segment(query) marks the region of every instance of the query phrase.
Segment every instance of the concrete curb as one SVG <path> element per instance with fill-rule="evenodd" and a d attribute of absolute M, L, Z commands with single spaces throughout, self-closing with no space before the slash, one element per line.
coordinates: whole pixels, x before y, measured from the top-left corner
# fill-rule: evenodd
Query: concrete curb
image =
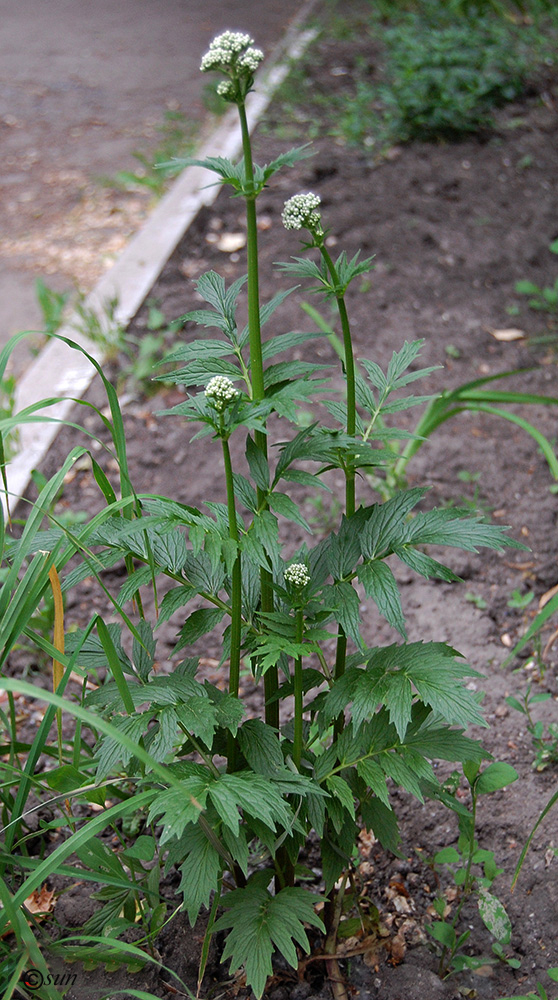
<path fill-rule="evenodd" d="M 103 326 L 107 325 L 106 303 L 117 300 L 114 319 L 126 327 L 137 312 L 175 248 L 202 207 L 212 205 L 222 186 L 211 183 L 211 175 L 203 168 L 193 166 L 185 169 L 156 207 L 146 223 L 133 237 L 117 261 L 86 298 L 84 308 L 94 314 Z M 17 386 L 15 410 L 16 414 L 48 397 L 60 400 L 43 412 L 49 423 L 24 423 L 20 425 L 20 451 L 6 467 L 10 507 L 14 507 L 26 490 L 33 470 L 43 460 L 60 428 L 60 423 L 68 420 L 75 400 L 84 396 L 96 372 L 86 356 L 54 337 L 24 373 Z M 258 90 L 249 95 L 246 104 L 249 127 L 253 129 L 267 108 L 275 91 L 286 77 L 293 61 L 299 59 L 317 32 L 302 29 L 318 0 L 306 0 L 285 35 L 272 52 L 267 68 L 258 80 Z M 196 153 L 196 158 L 218 155 L 234 159 L 241 154 L 242 144 L 236 109 L 232 107 Z M 58 333 L 81 347 L 101 363 L 104 357 L 98 346 L 76 330 L 80 318 L 72 317 Z M 6 499 L 3 494 L 2 502 L 6 513 Z"/>

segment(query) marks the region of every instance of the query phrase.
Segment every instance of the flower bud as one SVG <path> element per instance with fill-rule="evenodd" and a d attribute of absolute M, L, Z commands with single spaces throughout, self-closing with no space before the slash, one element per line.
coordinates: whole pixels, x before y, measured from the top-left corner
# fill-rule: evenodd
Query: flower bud
<path fill-rule="evenodd" d="M 230 80 L 223 81 L 218 84 L 216 90 L 217 94 L 222 98 L 229 101 L 234 101 L 236 96 L 236 89 L 234 83 Z"/>
<path fill-rule="evenodd" d="M 312 193 L 301 193 L 292 197 L 285 203 L 282 215 L 283 226 L 288 230 L 298 230 L 306 228 L 315 233 L 321 232 L 321 219 L 319 214 L 316 210 L 321 203 L 320 197 Z"/>
<path fill-rule="evenodd" d="M 284 575 L 285 581 L 296 589 L 301 589 L 309 583 L 311 578 L 307 568 L 304 563 L 292 563 L 285 571 Z"/>
<path fill-rule="evenodd" d="M 211 378 L 205 389 L 205 395 L 211 404 L 218 413 L 223 413 L 228 406 L 237 400 L 240 394 L 228 377 L 219 375 Z"/>

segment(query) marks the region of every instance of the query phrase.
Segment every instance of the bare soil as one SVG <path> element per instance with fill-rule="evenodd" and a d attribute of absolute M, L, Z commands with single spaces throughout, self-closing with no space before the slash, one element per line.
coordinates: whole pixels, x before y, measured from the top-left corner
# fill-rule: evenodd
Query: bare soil
<path fill-rule="evenodd" d="M 423 806 L 398 790 L 393 799 L 401 820 L 404 860 L 394 858 L 364 838 L 360 878 L 386 932 L 379 946 L 343 963 L 351 996 L 379 1000 L 492 998 L 528 992 L 558 960 L 558 862 L 553 852 L 556 818 L 552 813 L 537 833 L 515 892 L 510 894 L 511 877 L 525 839 L 556 785 L 556 770 L 534 771 L 532 745 L 522 717 L 507 706 L 505 696 L 523 692 L 529 680 L 537 692 L 550 692 L 553 699 L 535 708 L 536 719 L 556 720 L 558 642 L 547 650 L 543 667 L 529 656 L 502 668 L 507 653 L 524 632 L 542 596 L 558 583 L 558 502 L 546 462 L 531 438 L 520 428 L 493 415 L 465 413 L 444 424 L 421 449 L 408 467 L 409 485 L 430 485 L 429 505 L 477 503 L 530 548 L 500 555 L 448 553 L 447 561 L 463 580 L 459 585 L 425 581 L 399 570 L 410 639 L 443 640 L 458 648 L 484 679 L 476 681 L 489 728 L 478 732 L 490 754 L 515 766 L 520 779 L 507 789 L 482 800 L 478 820 L 479 845 L 493 851 L 504 872 L 493 886 L 513 921 L 510 955 L 522 959 L 519 971 L 499 962 L 442 981 L 436 976 L 437 959 L 424 931 L 440 877 L 442 889 L 452 886 L 446 874 L 435 876 L 424 860 L 457 840 L 455 818 L 430 802 Z M 415 144 L 392 150 L 379 163 L 326 137 L 316 139 L 314 157 L 277 176 L 259 199 L 263 300 L 289 284 L 272 265 L 299 252 L 296 235 L 285 233 L 279 216 L 285 199 L 297 191 L 312 190 L 322 197 L 323 217 L 339 250 L 376 255 L 371 280 L 351 292 L 349 303 L 357 355 L 385 365 L 405 340 L 424 339 L 421 363 L 442 366 L 420 390 L 436 392 L 485 376 L 518 369 L 509 386 L 534 393 L 558 396 L 556 358 L 551 344 L 537 345 L 533 339 L 553 329 L 543 314 L 531 311 L 513 289 L 516 281 L 526 277 L 540 286 L 554 284 L 557 263 L 547 247 L 558 235 L 556 179 L 558 172 L 557 85 L 550 79 L 544 100 L 534 93 L 500 113 L 495 132 L 453 145 Z M 151 399 L 128 402 L 125 413 L 132 478 L 137 490 L 164 494 L 198 506 L 205 499 L 224 499 L 219 455 L 205 440 L 189 445 L 190 431 L 179 419 L 157 416 L 157 412 L 180 399 L 176 389 Z M 223 191 L 212 209 L 202 212 L 168 263 L 151 294 L 169 320 L 199 305 L 194 282 L 201 273 L 214 268 L 231 281 L 245 271 L 244 251 L 223 251 L 222 235 L 245 232 L 241 204 Z M 157 944 L 164 963 L 175 969 L 195 989 L 195 963 L 202 933 L 180 916 Z M 147 989 L 166 998 L 168 975 L 107 973 L 100 969 L 80 975 L 66 997 L 101 996 L 106 989 Z M 265 995 L 272 1000 L 323 1000 L 331 995 L 319 961 L 304 966 L 300 977 L 279 971 Z M 356 39 L 341 45 L 323 41 L 313 83 L 324 92 L 346 85 L 345 76 L 329 72 L 342 64 L 349 72 L 365 43 Z M 310 329 L 300 304 L 310 296 L 297 289 L 267 327 L 267 337 L 292 329 Z M 85 468 L 66 487 L 62 506 L 93 511 L 99 498 L 91 473 Z M 60 897 L 55 914 L 64 927 L 78 928 L 87 914 L 89 890 L 85 884 Z M 490 955 L 490 942 L 473 903 L 464 913 L 463 927 L 470 927 L 469 953 Z M 291 145 L 278 137 L 272 110 L 267 130 L 256 135 L 257 160 L 264 163 Z M 102 597 L 85 586 L 68 600 L 68 616 L 84 624 Z M 396 638 L 369 601 L 361 607 L 368 639 L 382 645 Z M 521 411 L 554 440 L 558 429 L 556 408 L 537 406 Z M 215 995 L 246 997 L 241 982 L 224 986 L 225 973 L 214 961 L 206 980 L 206 994 L 220 982 Z M 180 620 L 159 629 L 161 670 L 166 670 Z M 62 432 L 44 470 L 52 473 L 76 438 Z M 339 361 L 324 338 L 310 355 L 335 369 Z M 535 598 L 525 611 L 508 607 L 514 589 L 534 592 Z M 261 693 L 246 678 L 245 693 L 250 711 L 261 707 Z M 205 647 L 203 665 L 209 679 L 217 678 L 215 651 Z M 494 332 L 514 327 L 525 333 L 521 340 L 502 341 Z M 141 309 L 131 328 L 136 336 L 146 329 L 147 307 Z M 365 481 L 360 486 L 361 503 L 375 502 L 377 497 Z M 305 515 L 315 513 L 307 497 L 299 497 Z M 185 340 L 204 336 L 188 324 Z M 101 403 L 103 393 L 95 383 L 91 398 Z M 113 574 L 106 574 L 106 584 L 118 586 Z M 300 539 L 285 535 L 293 549 Z"/>

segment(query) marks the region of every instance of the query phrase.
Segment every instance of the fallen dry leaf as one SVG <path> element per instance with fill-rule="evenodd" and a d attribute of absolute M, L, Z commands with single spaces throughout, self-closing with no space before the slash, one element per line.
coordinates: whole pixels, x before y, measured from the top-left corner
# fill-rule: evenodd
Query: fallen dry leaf
<path fill-rule="evenodd" d="M 44 886 L 37 890 L 35 890 L 24 902 L 26 909 L 33 914 L 41 914 L 45 915 L 53 911 L 54 907 L 54 890 L 49 890 Z"/>
<path fill-rule="evenodd" d="M 369 967 L 373 967 L 377 965 L 379 958 L 379 953 L 382 946 L 376 936 L 372 935 L 362 942 L 363 950 L 363 960 L 365 965 Z"/>
<path fill-rule="evenodd" d="M 394 966 L 400 964 L 404 959 L 406 951 L 406 944 L 404 936 L 399 930 L 398 932 L 389 942 L 387 946 L 390 953 L 389 963 Z"/>
<path fill-rule="evenodd" d="M 408 914 L 412 912 L 415 908 L 413 900 L 407 899 L 403 896 L 396 896 L 393 900 L 394 907 L 399 914 Z"/>
<path fill-rule="evenodd" d="M 558 630 L 556 630 L 550 637 L 547 642 L 544 648 L 542 656 L 543 661 L 547 656 L 550 650 L 554 643 L 558 638 Z"/>
<path fill-rule="evenodd" d="M 343 957 L 356 949 L 360 950 L 362 943 L 358 937 L 353 935 L 343 940 L 338 942 L 336 953 L 336 957 Z"/>
<path fill-rule="evenodd" d="M 400 925 L 398 933 L 403 934 L 408 945 L 414 947 L 427 941 L 427 936 L 424 930 L 415 919 L 407 917 Z"/>
<path fill-rule="evenodd" d="M 363 878 L 367 878 L 373 874 L 375 870 L 374 866 L 371 862 L 367 861 L 363 861 L 359 866 L 359 871 Z"/>
<path fill-rule="evenodd" d="M 363 858 L 368 859 L 373 848 L 377 841 L 376 838 L 372 832 L 365 829 L 362 829 L 359 834 L 359 849 Z"/>
<path fill-rule="evenodd" d="M 35 891 L 24 901 L 24 906 L 29 913 L 33 914 L 37 921 L 45 917 L 54 910 L 54 902 L 55 890 L 49 890 L 44 886 Z M 13 929 L 9 923 L 8 924 L 0 937 L 5 937 L 13 933 Z"/>
<path fill-rule="evenodd" d="M 526 571 L 532 569 L 536 566 L 534 561 L 522 562 L 511 562 L 504 560 L 502 560 L 505 565 L 514 570 Z M 497 512 L 493 512 L 493 516 L 496 516 Z"/>
<path fill-rule="evenodd" d="M 501 342 L 510 342 L 525 339 L 525 332 L 516 328 L 505 328 L 503 329 L 489 329 L 489 333 L 497 340 Z"/>
<path fill-rule="evenodd" d="M 490 978 L 494 975 L 494 971 L 491 965 L 483 965 L 473 970 L 473 974 L 483 978 Z"/>
<path fill-rule="evenodd" d="M 415 909 L 413 899 L 406 898 L 409 892 L 405 889 L 406 895 L 401 894 L 392 884 L 384 890 L 384 894 L 386 897 L 392 904 L 397 913 L 402 914 L 406 914 L 410 913 Z"/>
<path fill-rule="evenodd" d="M 558 592 L 558 584 L 556 584 L 541 596 L 539 600 L 539 609 L 542 609 Z"/>
<path fill-rule="evenodd" d="M 395 890 L 397 893 L 408 897 L 409 893 L 404 883 L 400 879 L 392 878 L 389 883 L 391 888 Z"/>

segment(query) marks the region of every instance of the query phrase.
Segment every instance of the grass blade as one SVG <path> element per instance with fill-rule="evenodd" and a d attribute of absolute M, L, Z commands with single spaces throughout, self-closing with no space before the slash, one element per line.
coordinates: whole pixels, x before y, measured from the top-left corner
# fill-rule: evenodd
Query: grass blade
<path fill-rule="evenodd" d="M 538 828 L 548 813 L 553 807 L 558 800 L 558 790 L 551 797 L 541 812 L 534 826 L 531 831 L 523 848 L 517 865 L 515 870 L 511 887 L 512 891 L 515 887 L 531 843 Z"/>
<path fill-rule="evenodd" d="M 129 715 L 134 713 L 134 703 L 115 647 L 105 622 L 98 616 L 96 622 L 98 635 L 106 655 L 111 673 L 115 681 L 124 706 Z"/>
<path fill-rule="evenodd" d="M 501 667 L 507 666 L 511 661 L 540 630 L 546 622 L 558 609 L 558 592 L 546 604 L 537 615 L 530 625 L 525 634 L 506 658 Z"/>

